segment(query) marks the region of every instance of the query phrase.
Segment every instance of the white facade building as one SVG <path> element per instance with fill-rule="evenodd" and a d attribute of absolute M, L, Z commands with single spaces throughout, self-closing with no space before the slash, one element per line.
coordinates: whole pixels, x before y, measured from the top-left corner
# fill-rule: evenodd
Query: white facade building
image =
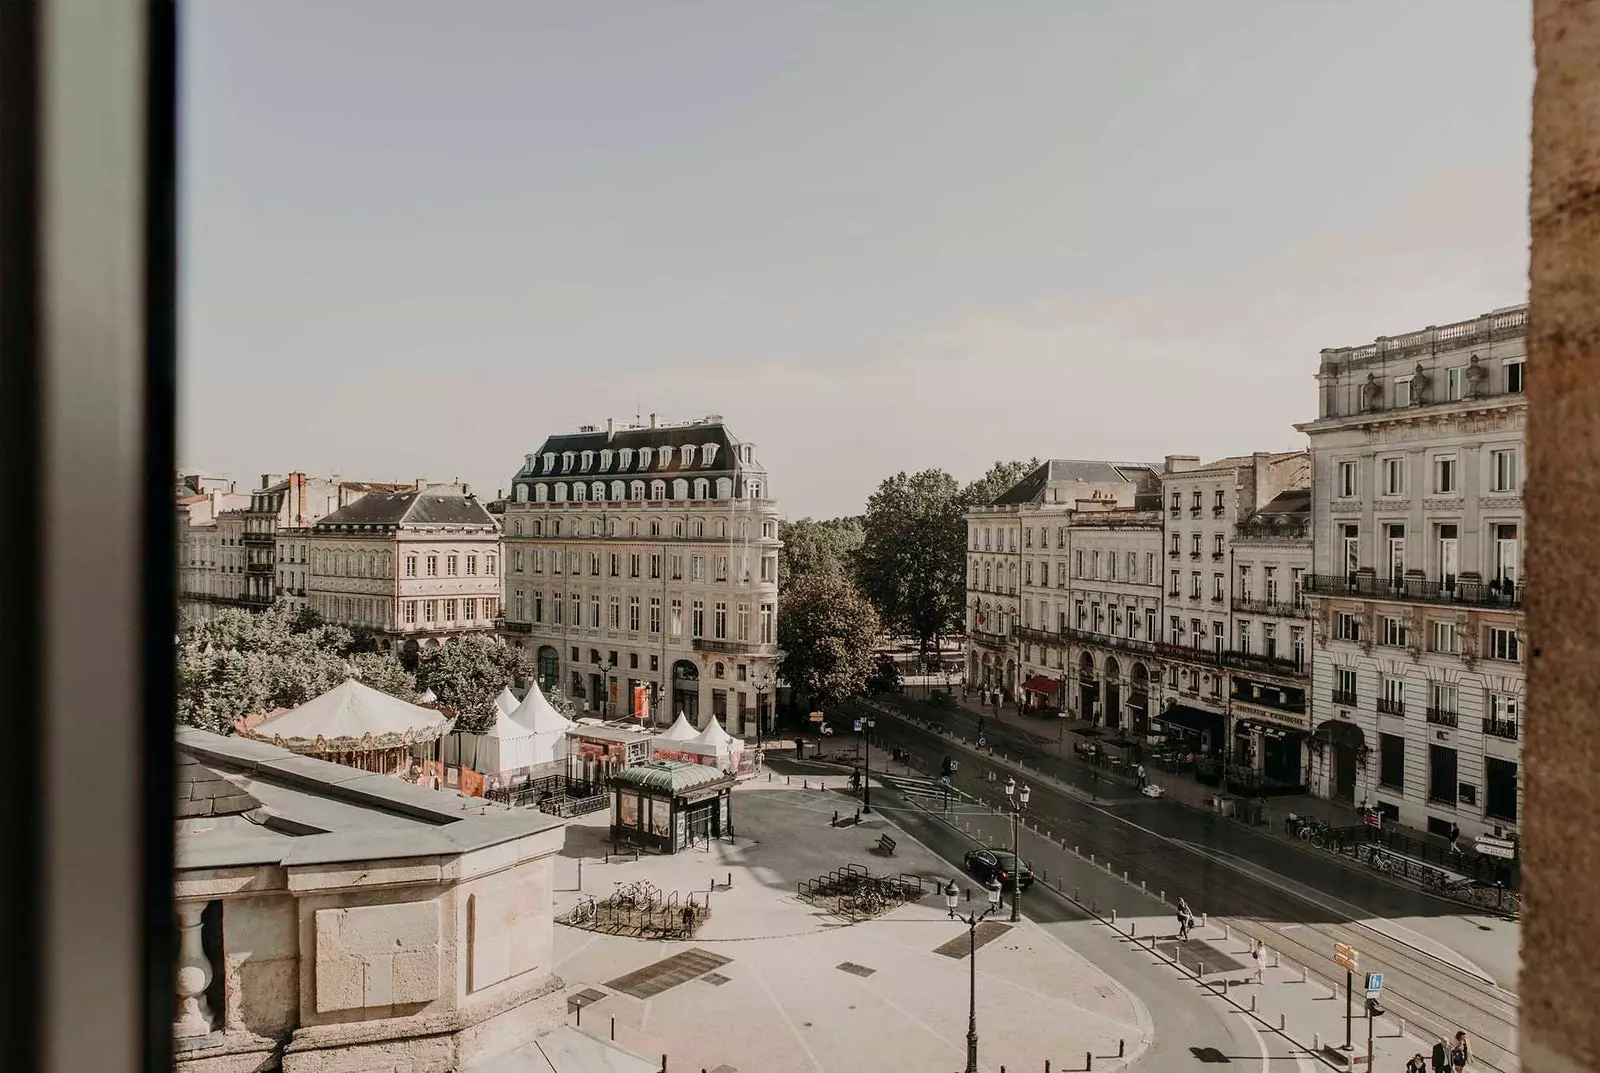
<path fill-rule="evenodd" d="M 733 733 L 752 734 L 769 725 L 776 687 L 778 508 L 752 444 L 735 439 L 717 416 L 679 424 L 662 424 L 653 415 L 647 425 L 606 424 L 548 438 L 512 479 L 512 496 L 503 504 L 506 548 L 504 635 L 509 642 L 531 651 L 544 687 L 558 685 L 589 711 L 619 716 L 643 713 L 660 727 L 682 712 L 700 728 L 714 715 Z"/>
<path fill-rule="evenodd" d="M 1321 748 L 1319 791 L 1347 801 L 1370 801 L 1393 820 L 1441 834 L 1456 825 L 1464 835 L 1514 833 L 1521 814 L 1520 745 L 1526 650 L 1522 582 L 1526 306 L 1517 306 L 1465 321 L 1321 353 L 1318 418 L 1297 427 L 1310 436 L 1314 465 L 1315 570 L 1306 589 L 1314 612 L 1313 705 Z"/>
<path fill-rule="evenodd" d="M 247 508 L 251 497 L 234 491 L 232 482 L 226 479 L 193 474 L 180 477 L 176 507 L 176 540 L 178 556 L 178 605 L 181 622 L 207 622 L 222 603 L 221 564 L 228 559 L 221 551 L 222 540 L 219 534 L 218 518 L 223 512 Z"/>

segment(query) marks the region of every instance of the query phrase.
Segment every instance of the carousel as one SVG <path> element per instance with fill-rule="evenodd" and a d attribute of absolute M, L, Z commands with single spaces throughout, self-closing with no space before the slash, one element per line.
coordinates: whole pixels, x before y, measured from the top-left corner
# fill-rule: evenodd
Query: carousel
<path fill-rule="evenodd" d="M 296 753 L 379 774 L 404 776 L 412 769 L 414 746 L 431 746 L 453 729 L 454 719 L 438 710 L 408 702 L 364 685 L 353 677 L 325 693 L 290 709 L 279 709 L 242 718 L 234 726 L 240 736 L 272 744 Z"/>

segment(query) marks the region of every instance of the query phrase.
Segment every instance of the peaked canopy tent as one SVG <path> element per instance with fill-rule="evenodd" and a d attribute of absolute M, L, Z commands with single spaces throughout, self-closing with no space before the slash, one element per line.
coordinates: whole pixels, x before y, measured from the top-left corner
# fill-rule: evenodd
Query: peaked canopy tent
<path fill-rule="evenodd" d="M 660 732 L 657 736 L 658 741 L 677 742 L 691 741 L 697 738 L 700 733 L 687 718 L 685 714 L 680 711 L 675 722 L 668 728 Z"/>
<path fill-rule="evenodd" d="M 739 772 L 744 751 L 744 741 L 727 733 L 718 718 L 711 717 L 703 730 L 696 731 L 681 713 L 678 721 L 671 727 L 657 735 L 653 745 L 653 755 L 668 759 L 709 766 L 724 771 Z"/>
<path fill-rule="evenodd" d="M 502 715 L 509 715 L 517 709 L 521 703 L 509 687 L 503 687 L 493 703 Z"/>
<path fill-rule="evenodd" d="M 406 772 L 412 747 L 436 742 L 453 728 L 454 720 L 440 711 L 403 700 L 364 685 L 353 677 L 325 693 L 295 707 L 248 716 L 235 722 L 236 731 L 242 736 L 300 753 L 386 775 Z"/>
<path fill-rule="evenodd" d="M 519 773 L 525 776 L 527 769 L 534 765 L 535 748 L 533 732 L 497 709 L 492 722 L 485 730 L 477 733 L 457 732 L 450 734 L 444 743 L 443 758 L 446 765 L 459 765 L 483 774 L 514 778 Z"/>
<path fill-rule="evenodd" d="M 531 737 L 531 757 L 529 763 L 532 768 L 564 762 L 568 754 L 567 732 L 574 724 L 557 710 L 545 697 L 536 681 L 530 685 L 525 698 L 507 718 L 527 730 Z"/>

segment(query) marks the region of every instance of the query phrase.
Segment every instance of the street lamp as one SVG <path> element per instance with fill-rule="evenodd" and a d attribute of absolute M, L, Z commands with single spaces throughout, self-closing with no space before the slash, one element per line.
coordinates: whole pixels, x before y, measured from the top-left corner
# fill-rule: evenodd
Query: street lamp
<path fill-rule="evenodd" d="M 1019 828 L 1021 810 L 1027 806 L 1030 796 L 1030 789 L 1026 784 L 1022 785 L 1019 792 L 1014 778 L 1009 777 L 1004 789 L 1012 810 L 1013 855 L 1016 869 L 1013 879 L 1013 894 L 1010 917 L 1011 922 L 1019 921 L 1019 902 L 1022 885 L 1023 863 L 1019 853 Z"/>
<path fill-rule="evenodd" d="M 863 782 L 863 814 L 870 814 L 871 810 L 870 803 L 870 765 L 871 731 L 875 725 L 875 718 L 869 715 L 862 721 L 866 734 L 865 763 L 865 776 Z"/>
<path fill-rule="evenodd" d="M 766 692 L 773 682 L 773 678 L 768 670 L 762 669 L 753 676 L 752 683 L 756 691 L 757 756 L 758 763 L 761 763 L 765 717 L 763 707 L 763 698 Z"/>
<path fill-rule="evenodd" d="M 1000 906 L 1001 896 L 1000 884 L 992 879 L 986 886 L 987 906 L 981 913 L 962 916 L 956 911 L 959 898 L 956 884 L 952 879 L 944 890 L 949 917 L 963 922 L 969 927 L 969 1027 L 967 1035 L 967 1059 L 964 1073 L 977 1073 L 977 1037 L 975 1007 L 975 961 L 976 951 L 975 934 L 977 925 Z"/>

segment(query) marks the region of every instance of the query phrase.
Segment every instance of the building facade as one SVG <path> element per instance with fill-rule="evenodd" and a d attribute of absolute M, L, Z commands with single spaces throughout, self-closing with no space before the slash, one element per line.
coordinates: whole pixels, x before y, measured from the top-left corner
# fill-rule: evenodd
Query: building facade
<path fill-rule="evenodd" d="M 222 512 L 241 509 L 249 505 L 249 496 L 235 492 L 232 482 L 224 478 L 185 474 L 179 478 L 176 506 L 176 542 L 178 558 L 178 607 L 181 624 L 209 621 L 218 607 L 224 606 L 219 576 L 227 559 L 221 552 L 218 519 Z"/>
<path fill-rule="evenodd" d="M 718 416 L 667 425 L 652 415 L 648 424 L 592 426 L 548 438 L 515 475 L 503 513 L 506 547 L 504 636 L 533 655 L 544 686 L 559 686 L 588 712 L 637 716 L 636 697 L 643 697 L 645 718 L 664 726 L 681 711 L 699 727 L 715 716 L 732 733 L 749 735 L 769 726 L 776 688 L 778 507 L 752 444 L 735 439 Z"/>
<path fill-rule="evenodd" d="M 1312 700 L 1320 757 L 1318 791 L 1348 801 L 1368 801 L 1393 820 L 1439 833 L 1505 834 L 1517 831 L 1521 815 L 1520 747 L 1526 645 L 1522 580 L 1526 307 L 1519 305 L 1469 320 L 1321 353 L 1318 418 L 1297 427 L 1310 436 L 1314 474 L 1312 509 L 1315 567 L 1307 586 L 1315 633 Z"/>
<path fill-rule="evenodd" d="M 413 641 L 420 647 L 433 647 L 454 636 L 492 632 L 500 603 L 500 526 L 474 496 L 412 490 L 407 492 L 368 492 L 313 524 L 308 535 L 292 538 L 305 546 L 307 604 L 328 622 L 368 630 L 382 637 L 391 650 Z"/>

